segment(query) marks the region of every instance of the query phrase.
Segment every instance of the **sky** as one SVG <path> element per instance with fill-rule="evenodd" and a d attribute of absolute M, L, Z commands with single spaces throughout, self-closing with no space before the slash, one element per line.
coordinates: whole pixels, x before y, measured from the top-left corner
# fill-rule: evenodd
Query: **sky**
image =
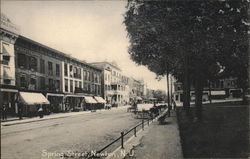
<path fill-rule="evenodd" d="M 26 37 L 72 56 L 89 63 L 93 62 L 108 61 L 110 62 L 115 61 L 122 70 L 122 74 L 138 79 L 142 79 L 147 83 L 147 87 L 151 89 L 157 89 L 166 90 L 166 81 L 164 78 L 160 81 L 156 80 L 156 75 L 148 70 L 145 66 L 139 66 L 131 60 L 128 52 L 129 40 L 125 27 L 123 23 L 125 11 L 126 1 L 117 0 L 95 1 L 19 1 L 1 1 L 1 10 L 12 22 L 20 27 L 20 34 Z"/>

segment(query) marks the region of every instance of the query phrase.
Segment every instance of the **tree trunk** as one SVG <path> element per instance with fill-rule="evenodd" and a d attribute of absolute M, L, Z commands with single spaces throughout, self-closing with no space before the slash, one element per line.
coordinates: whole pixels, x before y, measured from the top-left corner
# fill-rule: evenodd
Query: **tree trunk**
<path fill-rule="evenodd" d="M 184 98 L 183 103 L 183 107 L 187 110 L 189 110 L 190 106 L 190 81 L 189 76 L 188 63 L 188 59 L 185 55 L 184 62 L 184 73 L 183 88 L 183 94 Z"/>
<path fill-rule="evenodd" d="M 196 116 L 200 122 L 201 120 L 202 122 L 202 104 L 203 88 L 204 80 L 201 75 L 202 74 L 197 74 L 195 81 L 195 100 L 196 112 Z"/>
<path fill-rule="evenodd" d="M 169 71 L 167 67 L 167 73 L 166 77 L 167 81 L 167 91 L 168 105 L 168 115 L 170 118 L 170 106 L 171 108 L 170 101 L 169 89 L 170 91 L 169 86 Z"/>

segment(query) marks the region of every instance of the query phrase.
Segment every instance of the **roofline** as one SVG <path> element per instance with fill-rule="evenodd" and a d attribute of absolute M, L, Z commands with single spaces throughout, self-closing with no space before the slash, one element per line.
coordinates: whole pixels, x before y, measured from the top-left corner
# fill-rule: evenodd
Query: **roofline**
<path fill-rule="evenodd" d="M 93 66 L 88 63 L 84 61 L 82 61 L 78 59 L 67 54 L 52 48 L 40 43 L 30 39 L 21 35 L 19 35 L 18 38 L 23 39 L 30 42 L 40 46 L 41 47 L 43 47 L 51 51 L 53 51 L 53 52 L 63 56 L 70 59 L 75 60 L 75 61 L 80 63 L 91 67 L 95 69 L 97 69 L 101 71 L 103 70 L 95 66 Z"/>
<path fill-rule="evenodd" d="M 105 61 L 101 62 L 94 62 L 89 64 L 99 64 L 104 63 L 109 64 L 121 71 L 123 71 L 117 66 L 116 66 L 113 64 L 109 62 Z"/>

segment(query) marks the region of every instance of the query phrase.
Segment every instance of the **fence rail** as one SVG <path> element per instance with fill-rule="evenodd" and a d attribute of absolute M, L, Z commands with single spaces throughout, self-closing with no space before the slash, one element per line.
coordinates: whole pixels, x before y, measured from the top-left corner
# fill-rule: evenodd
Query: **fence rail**
<path fill-rule="evenodd" d="M 127 131 L 128 132 L 123 133 L 125 132 L 121 132 L 120 136 L 110 143 L 98 151 L 97 152 L 97 153 L 101 153 L 102 152 L 109 147 L 118 141 L 121 140 L 121 149 L 124 149 L 124 137 L 129 134 L 129 133 L 133 131 L 135 133 L 133 134 L 136 138 L 137 134 L 137 133 L 139 129 L 136 129 L 141 126 L 141 130 L 144 130 L 145 122 L 143 118 L 142 121 L 138 124 Z M 151 122 L 158 116 L 156 116 L 153 118 L 146 119 L 147 123 L 148 127 L 149 125 L 151 120 Z M 88 157 L 91 158 L 93 158 L 93 156 Z"/>

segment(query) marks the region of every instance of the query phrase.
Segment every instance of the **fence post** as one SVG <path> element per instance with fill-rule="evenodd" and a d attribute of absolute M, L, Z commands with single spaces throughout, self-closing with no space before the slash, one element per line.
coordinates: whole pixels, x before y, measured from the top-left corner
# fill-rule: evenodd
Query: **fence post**
<path fill-rule="evenodd" d="M 121 149 L 124 149 L 124 145 L 123 140 L 124 136 L 124 132 L 121 132 Z"/>
<path fill-rule="evenodd" d="M 142 120 L 142 130 L 144 130 L 144 120 Z"/>
<path fill-rule="evenodd" d="M 134 129 L 134 135 L 136 138 L 136 126 Z"/>

